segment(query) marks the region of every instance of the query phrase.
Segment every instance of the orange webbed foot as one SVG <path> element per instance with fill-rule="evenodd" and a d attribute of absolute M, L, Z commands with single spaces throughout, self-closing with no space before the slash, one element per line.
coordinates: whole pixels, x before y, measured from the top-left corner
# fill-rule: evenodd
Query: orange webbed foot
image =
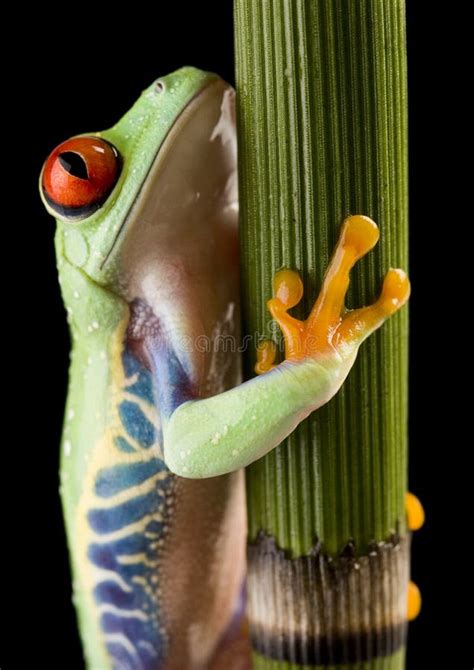
<path fill-rule="evenodd" d="M 350 272 L 358 260 L 368 253 L 376 244 L 379 238 L 379 228 L 370 218 L 362 215 L 349 216 L 344 222 L 339 239 L 324 278 L 320 293 L 306 321 L 301 321 L 288 314 L 288 310 L 300 302 L 303 295 L 303 284 L 298 273 L 288 269 L 280 270 L 275 276 L 273 284 L 274 297 L 267 303 L 272 316 L 279 324 L 285 338 L 285 359 L 296 360 L 337 350 L 341 353 L 356 351 L 361 342 L 407 301 L 410 291 L 410 285 L 407 276 L 401 269 L 391 269 L 386 275 L 380 296 L 373 305 L 350 311 L 345 310 L 344 303 L 350 280 Z"/>

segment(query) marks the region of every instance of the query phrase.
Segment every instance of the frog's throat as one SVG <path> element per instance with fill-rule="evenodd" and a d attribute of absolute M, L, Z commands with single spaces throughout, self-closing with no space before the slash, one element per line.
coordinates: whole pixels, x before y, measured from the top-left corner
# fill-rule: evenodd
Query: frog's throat
<path fill-rule="evenodd" d="M 150 205 L 154 206 L 154 220 L 163 223 L 163 228 L 175 231 L 183 227 L 182 220 L 197 219 L 196 213 L 193 217 L 183 217 L 183 210 L 191 206 L 199 215 L 203 209 L 203 196 L 208 196 L 207 207 L 217 196 L 226 201 L 226 205 L 237 210 L 237 182 L 235 173 L 236 149 L 234 110 L 234 90 L 221 79 L 210 79 L 187 103 L 160 143 L 140 188 L 100 266 L 101 271 L 113 259 L 122 242 L 126 243 L 127 239 L 134 234 L 136 227 L 153 224 L 149 214 Z"/>

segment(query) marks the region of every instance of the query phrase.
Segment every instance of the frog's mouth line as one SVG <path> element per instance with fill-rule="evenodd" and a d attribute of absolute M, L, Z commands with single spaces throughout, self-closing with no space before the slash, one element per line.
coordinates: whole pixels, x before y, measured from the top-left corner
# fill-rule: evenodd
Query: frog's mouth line
<path fill-rule="evenodd" d="M 212 95 L 221 96 L 223 91 L 234 94 L 233 89 L 221 79 L 216 79 L 210 81 L 189 100 L 168 131 L 157 149 L 155 155 L 143 180 L 142 184 L 119 229 L 107 254 L 100 265 L 101 272 L 113 253 L 121 236 L 130 228 L 132 221 L 139 218 L 138 214 L 142 208 L 143 201 L 153 197 L 157 182 L 168 155 L 173 149 L 173 145 L 183 129 L 194 116 L 196 111 L 207 97 Z"/>

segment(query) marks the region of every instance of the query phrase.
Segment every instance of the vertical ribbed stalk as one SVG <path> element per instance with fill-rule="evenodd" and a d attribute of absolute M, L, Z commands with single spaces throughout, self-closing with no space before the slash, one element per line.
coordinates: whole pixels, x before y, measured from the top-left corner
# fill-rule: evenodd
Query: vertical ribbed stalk
<path fill-rule="evenodd" d="M 306 296 L 294 315 L 304 319 L 313 303 L 345 215 L 366 213 L 380 225 L 381 242 L 353 271 L 347 306 L 357 307 L 374 301 L 388 267 L 407 267 L 407 119 L 404 0 L 235 0 L 239 151 L 239 164 L 244 322 L 246 331 L 268 337 L 272 331 L 265 303 L 270 296 L 272 275 L 283 266 L 301 271 Z M 356 556 L 367 554 L 373 544 L 405 533 L 404 498 L 406 487 L 407 361 L 407 312 L 405 308 L 362 346 L 356 365 L 338 396 L 303 423 L 286 442 L 247 470 L 250 543 L 263 531 L 292 559 L 309 553 L 317 538 L 325 556 L 335 557 L 352 540 Z M 366 667 L 403 668 L 403 654 L 399 652 L 382 664 Z M 258 668 L 281 668 L 294 666 L 258 657 Z M 251 372 L 255 351 L 247 353 L 247 373 Z"/>

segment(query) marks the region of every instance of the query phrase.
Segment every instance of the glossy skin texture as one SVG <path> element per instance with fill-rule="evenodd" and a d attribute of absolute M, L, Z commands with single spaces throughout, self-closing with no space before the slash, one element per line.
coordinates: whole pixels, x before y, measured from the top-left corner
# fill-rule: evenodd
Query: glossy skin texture
<path fill-rule="evenodd" d="M 289 270 L 278 274 L 269 308 L 285 333 L 287 360 L 275 367 L 273 344 L 260 345 L 258 377 L 241 385 L 237 348 L 223 350 L 218 344 L 223 336 L 239 342 L 236 152 L 232 89 L 215 76 L 185 67 L 150 86 L 118 124 L 106 132 L 73 139 L 51 154 L 40 177 L 46 206 L 57 219 L 56 247 L 61 288 L 70 324 L 73 346 L 62 450 L 62 496 L 75 582 L 74 591 L 86 657 L 91 669 L 196 669 L 209 667 L 221 640 L 236 619 L 244 574 L 245 510 L 242 468 L 274 448 L 305 417 L 336 394 L 354 362 L 359 344 L 407 299 L 410 285 L 402 271 L 390 271 L 376 305 L 346 314 L 343 304 L 352 265 L 376 243 L 379 231 L 371 220 L 361 216 L 348 218 L 316 306 L 306 322 L 298 322 L 286 313 L 303 295 L 300 278 Z M 246 659 L 234 654 L 235 668 L 245 667 Z M 105 142 L 98 163 L 95 142 Z"/>

